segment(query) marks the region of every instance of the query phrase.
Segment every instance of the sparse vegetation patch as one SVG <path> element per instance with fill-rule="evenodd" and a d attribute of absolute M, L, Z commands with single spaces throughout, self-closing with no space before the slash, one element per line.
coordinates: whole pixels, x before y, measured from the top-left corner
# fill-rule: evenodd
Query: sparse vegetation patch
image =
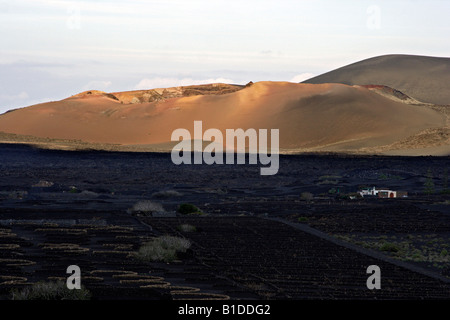
<path fill-rule="evenodd" d="M 196 232 L 197 230 L 198 229 L 194 226 L 189 224 L 182 224 L 177 227 L 177 228 L 179 231 L 188 233 L 191 232 Z"/>
<path fill-rule="evenodd" d="M 51 282 L 39 282 L 32 285 L 21 290 L 17 290 L 13 289 L 11 293 L 12 300 L 90 300 L 92 294 L 86 288 L 82 286 L 79 290 L 77 289 L 71 290 L 67 288 L 66 283 L 62 281 L 58 281 L 54 282 L 50 281 Z"/>
<path fill-rule="evenodd" d="M 165 211 L 163 207 L 160 203 L 156 203 L 149 200 L 144 200 L 136 203 L 133 206 L 129 211 L 135 213 L 137 212 L 144 213 L 160 212 L 164 212 Z"/>
<path fill-rule="evenodd" d="M 158 261 L 171 262 L 177 259 L 177 253 L 184 253 L 190 248 L 191 244 L 189 240 L 182 238 L 170 236 L 162 236 L 157 238 L 156 238 L 151 241 L 144 244 L 134 255 L 137 258 L 144 261 Z"/>

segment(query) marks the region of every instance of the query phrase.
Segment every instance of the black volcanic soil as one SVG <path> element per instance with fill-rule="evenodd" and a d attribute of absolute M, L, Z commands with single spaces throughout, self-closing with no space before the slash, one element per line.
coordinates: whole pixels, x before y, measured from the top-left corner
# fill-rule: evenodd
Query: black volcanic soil
<path fill-rule="evenodd" d="M 201 260 L 222 275 L 249 288 L 263 298 L 274 299 L 418 299 L 426 298 L 448 299 L 450 286 L 402 268 L 337 245 L 329 241 L 296 229 L 277 221 L 244 217 L 220 217 L 192 218 L 160 219 L 147 218 L 146 222 L 170 234 L 176 225 L 186 223 L 196 226 L 200 231 L 185 235 L 195 243 L 194 250 Z M 378 265 L 383 271 L 383 290 L 377 291 L 368 290 L 366 286 L 366 268 L 371 265 Z"/>
<path fill-rule="evenodd" d="M 259 176 L 259 165 L 173 165 L 168 154 L 46 151 L 18 145 L 1 145 L 0 150 L 0 297 L 8 300 L 12 288 L 19 289 L 41 280 L 66 279 L 66 267 L 72 264 L 80 265 L 82 272 L 82 283 L 92 292 L 95 299 L 400 299 L 448 299 L 450 295 L 448 260 L 445 250 L 450 244 L 450 196 L 445 193 L 446 168 L 450 167 L 450 157 L 364 157 L 329 155 L 281 156 L 279 173 L 274 176 Z M 173 263 L 145 263 L 131 257 L 141 244 L 153 237 L 168 234 L 189 238 L 192 248 Z M 359 186 L 374 186 L 408 191 L 409 197 L 405 199 L 347 199 L 347 195 L 357 190 Z M 130 214 L 128 209 L 140 200 L 149 200 L 162 204 L 166 212 L 160 217 Z M 382 289 L 371 291 L 366 288 L 366 267 L 374 264 L 380 266 L 382 273 Z M 174 212 L 180 203 L 193 203 L 208 215 L 199 216 L 176 216 Z M 401 247 L 397 253 L 377 250 L 376 245 L 384 241 Z M 196 226 L 196 232 L 179 232 L 178 227 L 181 223 Z M 423 194 L 425 182 L 431 179 L 434 184 L 432 195 Z M 405 245 L 414 252 L 414 259 L 409 259 Z M 161 193 L 172 189 L 178 193 Z"/>

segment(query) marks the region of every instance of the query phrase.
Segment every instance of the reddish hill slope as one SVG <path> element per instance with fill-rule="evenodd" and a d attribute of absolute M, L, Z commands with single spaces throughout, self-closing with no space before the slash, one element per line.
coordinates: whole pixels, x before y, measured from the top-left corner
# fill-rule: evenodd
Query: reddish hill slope
<path fill-rule="evenodd" d="M 412 105 L 394 101 L 363 87 L 338 84 L 299 84 L 284 82 L 259 82 L 240 90 L 221 94 L 198 95 L 171 97 L 145 102 L 128 103 L 124 101 L 126 97 L 137 96 L 132 92 L 108 94 L 100 92 L 83 93 L 64 100 L 36 105 L 0 115 L 0 131 L 43 138 L 80 140 L 91 143 L 108 143 L 126 145 L 163 145 L 170 142 L 172 132 L 178 128 L 185 128 L 193 132 L 193 121 L 203 120 L 203 130 L 214 128 L 222 130 L 237 128 L 280 129 L 280 147 L 285 151 L 357 151 L 364 148 L 381 146 L 399 142 L 426 129 L 445 127 L 445 115 L 426 106 Z M 170 150 L 170 143 L 162 149 Z"/>

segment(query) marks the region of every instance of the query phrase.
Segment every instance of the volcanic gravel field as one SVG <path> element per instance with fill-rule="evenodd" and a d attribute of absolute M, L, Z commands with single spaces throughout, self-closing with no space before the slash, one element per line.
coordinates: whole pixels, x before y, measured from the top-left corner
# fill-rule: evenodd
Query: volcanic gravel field
<path fill-rule="evenodd" d="M 10 300 L 12 288 L 19 290 L 39 281 L 67 280 L 66 268 L 70 265 L 77 265 L 81 268 L 82 284 L 91 291 L 93 299 L 355 299 L 450 299 L 449 263 L 445 248 L 450 244 L 450 196 L 445 191 L 445 169 L 450 167 L 450 157 L 369 157 L 325 155 L 281 156 L 279 174 L 272 176 L 259 176 L 259 165 L 173 165 L 168 154 L 146 153 L 121 153 L 92 151 L 72 152 L 43 150 L 17 145 L 0 145 L 0 298 Z M 187 238 L 193 244 L 173 262 L 143 262 L 133 255 L 143 244 L 163 234 Z M 426 240 L 431 243 L 421 251 L 427 260 L 408 260 L 407 256 L 374 250 L 371 242 L 386 238 L 394 244 L 407 243 L 412 246 Z M 357 191 L 363 185 L 408 191 L 409 197 L 402 199 L 349 199 L 343 195 Z M 365 271 L 372 264 L 381 268 L 381 290 L 369 290 L 365 284 L 369 275 Z M 153 214 L 132 211 L 133 205 L 145 199 L 162 205 L 165 211 Z M 175 212 L 181 203 L 193 203 L 205 214 L 201 215 L 183 215 Z M 434 194 L 424 194 L 424 182 L 433 179 Z M 192 232 L 180 231 L 180 225 L 195 226 Z"/>

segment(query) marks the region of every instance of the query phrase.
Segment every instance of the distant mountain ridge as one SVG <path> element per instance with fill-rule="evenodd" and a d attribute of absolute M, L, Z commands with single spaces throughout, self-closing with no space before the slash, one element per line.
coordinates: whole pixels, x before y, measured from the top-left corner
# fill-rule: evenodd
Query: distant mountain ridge
<path fill-rule="evenodd" d="M 363 60 L 334 70 L 304 81 L 303 83 L 319 84 L 324 83 L 338 83 L 350 85 L 384 85 L 398 90 L 414 99 L 427 103 L 431 103 L 441 105 L 450 105 L 450 58 L 440 57 L 433 57 L 413 55 L 385 55 Z"/>

